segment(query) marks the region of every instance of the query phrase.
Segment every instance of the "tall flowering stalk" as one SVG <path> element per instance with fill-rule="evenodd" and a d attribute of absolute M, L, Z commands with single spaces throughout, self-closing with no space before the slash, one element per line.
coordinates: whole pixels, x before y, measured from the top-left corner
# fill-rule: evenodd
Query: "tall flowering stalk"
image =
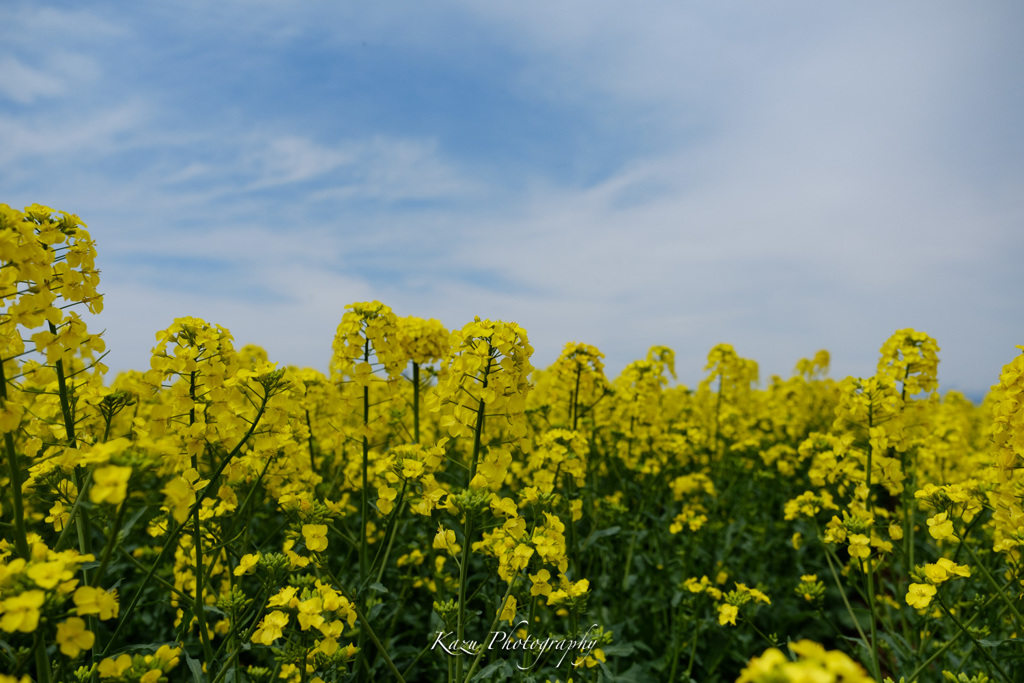
<path fill-rule="evenodd" d="M 348 305 L 335 335 L 331 365 L 332 378 L 337 382 L 346 382 L 360 390 L 362 424 L 358 432 L 362 447 L 361 488 L 361 508 L 362 530 L 360 538 L 360 574 L 365 579 L 369 571 L 367 544 L 369 513 L 369 458 L 373 428 L 371 421 L 371 387 L 376 385 L 383 394 L 385 400 L 389 397 L 401 372 L 403 358 L 400 347 L 395 340 L 397 318 L 390 308 L 378 301 Z M 375 372 L 382 368 L 386 374 L 386 384 L 381 383 Z"/>
<path fill-rule="evenodd" d="M 529 376 L 533 369 L 529 359 L 533 351 L 525 330 L 514 323 L 494 322 L 478 318 L 450 336 L 451 355 L 445 360 L 436 392 L 429 396 L 428 409 L 444 412 L 442 423 L 452 438 L 472 436 L 473 444 L 468 463 L 468 490 L 460 499 L 464 519 L 464 548 L 460 557 L 459 598 L 457 608 L 457 634 L 460 639 L 464 636 L 469 566 L 477 514 L 487 505 L 487 491 L 501 487 L 512 459 L 511 453 L 505 444 L 521 440 L 528 433 L 525 414 L 526 398 L 530 388 Z M 492 437 L 486 456 L 480 461 L 489 424 Z M 463 662 L 461 656 L 456 663 L 455 680 L 462 680 Z"/>
<path fill-rule="evenodd" d="M 348 305 L 339 324 L 332 347 L 331 371 L 332 379 L 341 385 L 347 406 L 360 401 L 362 422 L 357 432 L 361 446 L 361 495 L 360 499 L 359 574 L 364 587 L 372 573 L 368 548 L 370 528 L 369 500 L 370 488 L 370 454 L 375 425 L 383 420 L 381 415 L 371 422 L 371 387 L 375 387 L 379 402 L 389 401 L 393 394 L 404 363 L 401 347 L 396 343 L 397 318 L 389 307 L 377 301 Z M 363 631 L 360 635 L 360 660 L 363 655 Z M 376 373 L 380 370 L 384 371 L 387 380 L 381 380 Z M 355 388 L 357 392 L 355 396 L 347 389 Z M 363 610 L 367 606 L 364 597 Z"/>
<path fill-rule="evenodd" d="M 0 423 L 11 483 L 14 512 L 14 539 L 16 552 L 24 559 L 30 559 L 22 486 L 22 467 L 15 441 L 28 401 L 21 393 L 15 380 L 23 374 L 21 358 L 26 351 L 21 330 L 47 327 L 32 336 L 37 351 L 44 353 L 49 364 L 56 369 L 59 379 L 58 396 L 68 449 L 76 447 L 71 390 L 64 372 L 65 366 L 81 353 L 87 358 L 104 349 L 101 338 L 88 334 L 78 315 L 69 308 L 82 304 L 95 314 L 102 310 L 102 295 L 98 293 L 99 275 L 94 263 L 96 251 L 85 225 L 77 216 L 64 212 L 57 216 L 52 208 L 34 204 L 22 212 L 0 203 Z M 48 681 L 50 673 L 45 640 L 40 632 L 35 640 L 34 649 L 40 681 Z M 91 536 L 88 517 L 80 506 L 76 521 L 81 552 L 91 551 Z M 77 466 L 74 470 L 75 488 L 82 494 L 85 478 Z"/>
<path fill-rule="evenodd" d="M 421 396 L 425 384 L 421 376 L 421 369 L 428 364 L 440 361 L 448 354 L 449 332 L 438 320 L 432 319 L 427 320 L 412 316 L 397 319 L 397 329 L 396 340 L 412 367 L 412 381 L 413 397 L 412 401 L 413 417 L 413 443 L 420 443 L 420 412 Z"/>

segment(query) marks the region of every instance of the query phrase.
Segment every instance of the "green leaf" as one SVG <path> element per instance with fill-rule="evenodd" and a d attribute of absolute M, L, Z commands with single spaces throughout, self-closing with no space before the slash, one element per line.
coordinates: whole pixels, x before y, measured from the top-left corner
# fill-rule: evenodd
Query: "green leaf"
<path fill-rule="evenodd" d="M 470 681 L 480 681 L 502 668 L 506 661 L 500 660 L 490 664 L 479 671 Z"/>
<path fill-rule="evenodd" d="M 202 665 L 198 660 L 191 657 L 187 652 L 183 651 L 182 653 L 186 660 L 187 665 L 192 674 L 193 680 L 197 683 L 206 683 L 206 676 L 202 670 Z"/>
<path fill-rule="evenodd" d="M 621 526 L 617 525 L 593 532 L 586 540 L 582 549 L 584 550 L 601 538 L 613 536 L 621 530 Z"/>
<path fill-rule="evenodd" d="M 632 654 L 637 650 L 632 643 L 622 643 L 599 647 L 606 656 L 627 656 Z"/>

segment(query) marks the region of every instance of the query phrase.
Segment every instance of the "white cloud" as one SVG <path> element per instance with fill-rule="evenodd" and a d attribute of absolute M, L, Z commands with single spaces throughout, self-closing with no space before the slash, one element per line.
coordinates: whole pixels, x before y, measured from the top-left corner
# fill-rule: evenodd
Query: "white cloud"
<path fill-rule="evenodd" d="M 99 70 L 94 60 L 85 56 L 57 51 L 48 51 L 35 55 L 40 58 L 40 63 L 32 66 L 13 56 L 0 56 L 0 96 L 4 96 L 21 105 L 32 104 L 38 99 L 61 97 L 70 95 L 73 90 L 83 88 L 98 78 Z"/>
<path fill-rule="evenodd" d="M 31 4 L 24 3 L 8 15 L 7 21 L 0 25 L 0 35 L 6 43 L 21 46 L 39 46 L 41 40 L 56 41 L 105 42 L 125 36 L 127 32 L 123 26 L 104 19 L 96 11 L 80 10 L 69 11 L 64 8 L 42 7 Z"/>
<path fill-rule="evenodd" d="M 350 166 L 352 174 L 348 181 L 310 194 L 312 200 L 367 198 L 388 201 L 415 199 L 433 199 L 463 195 L 479 188 L 478 184 L 466 178 L 452 164 L 445 160 L 433 141 L 404 140 L 376 137 L 365 143 L 352 144 L 347 148 L 352 160 Z"/>
<path fill-rule="evenodd" d="M 544 364 L 570 339 L 594 343 L 607 352 L 612 373 L 657 342 L 676 347 L 682 379 L 695 382 L 711 345 L 727 340 L 769 372 L 787 373 L 796 359 L 825 346 L 833 351 L 836 375 L 871 373 L 878 347 L 897 327 L 914 326 L 935 335 L 944 349 L 943 378 L 972 390 L 988 384 L 1024 337 L 1016 258 L 1023 257 L 1020 155 L 1012 154 L 1021 104 L 998 79 L 999 61 L 1019 52 L 1007 11 L 947 5 L 820 6 L 651 3 L 626 11 L 619 2 L 561 3 L 451 3 L 427 11 L 414 6 L 367 10 L 315 45 L 329 54 L 331 41 L 388 41 L 390 59 L 430 56 L 500 58 L 513 79 L 500 85 L 540 109 L 577 114 L 608 138 L 591 140 L 612 150 L 601 181 L 584 185 L 543 167 L 503 169 L 503 157 L 477 174 L 428 126 L 348 129 L 333 135 L 306 122 L 339 114 L 334 102 L 304 106 L 302 123 L 290 112 L 241 112 L 236 118 L 166 121 L 156 103 L 168 94 L 156 83 L 125 84 L 109 102 L 30 116 L 0 113 L 0 159 L 12 174 L 36 168 L 39 187 L 65 197 L 91 224 L 110 260 L 106 319 L 115 367 L 142 366 L 155 330 L 188 313 L 227 325 L 239 340 L 263 344 L 280 360 L 325 367 L 333 332 L 345 304 L 378 297 L 402 313 L 438 318 L 455 327 L 478 315 L 525 324 Z M 325 19 L 326 4 L 304 14 L 290 5 L 231 3 L 212 11 L 196 3 L 175 20 L 213 33 L 237 19 L 241 38 L 266 37 L 275 51 L 300 43 Z M 34 106 L 71 93 L 73 67 L 25 60 L 0 77 L 0 89 L 18 102 Z M 71 161 L 126 158 L 121 172 L 46 173 L 63 154 Z M 223 273 L 194 273 L 210 290 L 177 286 L 190 258 L 229 264 Z M 66 14 L 42 13 L 35 22 L 70 31 Z M 433 200 L 427 209 L 397 209 L 405 200 Z M 550 144 L 575 131 L 554 128 Z M 470 106 L 479 92 L 458 91 Z M 986 136 L 1009 143 L 985 148 Z"/>
<path fill-rule="evenodd" d="M 110 156 L 124 145 L 123 137 L 143 132 L 142 127 L 148 116 L 147 108 L 139 101 L 119 104 L 94 112 L 75 111 L 70 119 L 62 115 L 46 116 L 31 121 L 28 117 L 0 116 L 0 162 L 9 164 L 30 158 L 47 162 L 60 158 L 70 161 L 75 155 L 85 151 L 97 152 L 104 156 Z"/>
<path fill-rule="evenodd" d="M 186 292 L 134 282 L 111 283 L 106 286 L 105 309 L 95 321 L 89 321 L 90 329 L 106 329 L 105 338 L 110 354 L 105 362 L 115 371 L 148 368 L 155 333 L 167 327 L 178 317 L 195 317 L 226 327 L 233 335 L 237 349 L 247 344 L 255 344 L 267 350 L 271 360 L 286 364 L 315 367 L 325 372 L 331 353 L 331 343 L 345 304 L 371 298 L 370 288 L 358 279 L 341 276 L 293 262 L 283 264 L 279 262 L 272 269 L 259 272 L 269 289 L 279 288 L 297 297 L 288 301 L 251 299 L 242 301 L 236 296 L 226 296 L 215 290 L 200 292 Z"/>
<path fill-rule="evenodd" d="M 246 165 L 253 164 L 259 167 L 260 178 L 249 187 L 253 189 L 297 182 L 320 176 L 355 161 L 355 156 L 352 152 L 318 145 L 307 139 L 295 136 L 286 136 L 270 140 L 267 144 L 260 143 L 260 149 L 251 153 L 250 159 L 246 160 Z"/>
<path fill-rule="evenodd" d="M 319 179 L 324 186 L 310 192 L 309 197 L 312 201 L 357 199 L 364 198 L 385 201 L 396 201 L 412 199 L 431 199 L 462 194 L 470 190 L 474 184 L 462 177 L 452 165 L 443 159 L 434 141 L 390 138 L 375 136 L 367 140 L 348 140 L 335 145 L 317 143 L 305 137 L 286 135 L 250 144 L 250 150 L 244 154 L 243 168 L 254 168 L 258 178 L 245 188 L 253 190 Z"/>
<path fill-rule="evenodd" d="M 2 57 L 0 61 L 0 92 L 19 104 L 29 104 L 39 97 L 50 97 L 63 94 L 64 90 L 64 84 L 59 78 L 28 66 L 13 57 Z"/>

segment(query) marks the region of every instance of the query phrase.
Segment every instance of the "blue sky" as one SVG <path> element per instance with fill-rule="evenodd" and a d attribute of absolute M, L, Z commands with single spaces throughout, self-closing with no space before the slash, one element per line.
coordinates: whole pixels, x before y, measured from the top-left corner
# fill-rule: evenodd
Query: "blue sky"
<path fill-rule="evenodd" d="M 528 329 L 540 367 L 551 362 L 566 341 L 585 341 L 605 351 L 612 374 L 656 343 L 675 348 L 681 382 L 696 383 L 710 346 L 725 341 L 761 364 L 762 375 L 788 375 L 797 359 L 827 347 L 836 377 L 872 374 L 881 343 L 899 327 L 922 329 L 939 340 L 942 387 L 983 392 L 1024 342 L 1024 86 L 1024 6 L 1015 3 L 617 2 L 281 2 L 100 2 L 5 2 L 0 13 L 0 201 L 18 207 L 37 202 L 81 215 L 98 243 L 107 310 L 89 325 L 106 331 L 111 369 L 146 368 L 154 333 L 186 314 L 228 326 L 239 345 L 256 342 L 282 363 L 326 368 L 335 327 L 347 303 L 379 298 L 399 314 L 438 318 L 452 328 L 479 316 L 516 321 Z"/>

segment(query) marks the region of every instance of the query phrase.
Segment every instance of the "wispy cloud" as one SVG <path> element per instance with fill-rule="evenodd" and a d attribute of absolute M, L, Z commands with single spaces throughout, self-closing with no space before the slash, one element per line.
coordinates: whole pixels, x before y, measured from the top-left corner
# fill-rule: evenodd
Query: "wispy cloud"
<path fill-rule="evenodd" d="M 640 11 L 611 2 L 483 4 L 454 1 L 358 7 L 330 3 L 183 3 L 174 10 L 101 1 L 80 12 L 18 3 L 0 34 L 0 169 L 9 204 L 43 201 L 84 216 L 100 243 L 108 305 L 103 317 L 115 367 L 144 365 L 153 333 L 179 315 L 207 316 L 286 362 L 323 366 L 344 304 L 378 297 L 403 314 L 432 315 L 455 327 L 476 315 L 517 320 L 529 329 L 542 366 L 571 338 L 594 343 L 607 352 L 613 373 L 657 342 L 676 347 L 684 381 L 697 381 L 707 349 L 727 340 L 769 372 L 787 373 L 797 358 L 830 347 L 837 375 L 870 373 L 881 342 L 898 327 L 917 326 L 940 339 L 946 384 L 976 391 L 987 386 L 1024 338 L 1019 288 L 1024 140 L 1019 128 L 1024 98 L 1012 87 L 1024 49 L 1014 33 L 1024 9 L 923 3 L 828 6 L 653 2 Z M 60 49 L 31 51 L 26 35 L 43 33 Z"/>
<path fill-rule="evenodd" d="M 352 152 L 339 149 L 333 149 L 316 145 L 307 139 L 293 136 L 288 136 L 271 140 L 249 155 L 248 164 L 256 166 L 261 177 L 248 187 L 251 189 L 298 182 L 321 176 L 343 165 L 351 165 L 355 160 L 355 156 Z"/>
<path fill-rule="evenodd" d="M 65 116 L 41 116 L 37 117 L 0 115 L 0 139 L 4 143 L 0 149 L 0 162 L 11 163 L 32 159 L 43 164 L 56 160 L 68 160 L 87 152 L 108 158 L 124 146 L 124 137 L 138 135 L 146 117 L 146 107 L 139 103 L 126 103 L 113 108 L 92 112 L 80 112 L 72 126 Z"/>
<path fill-rule="evenodd" d="M 65 85 L 59 77 L 55 76 L 25 65 L 20 60 L 10 57 L 0 58 L 0 94 L 5 96 L 20 104 L 32 103 L 37 97 L 50 97 L 63 94 Z"/>

